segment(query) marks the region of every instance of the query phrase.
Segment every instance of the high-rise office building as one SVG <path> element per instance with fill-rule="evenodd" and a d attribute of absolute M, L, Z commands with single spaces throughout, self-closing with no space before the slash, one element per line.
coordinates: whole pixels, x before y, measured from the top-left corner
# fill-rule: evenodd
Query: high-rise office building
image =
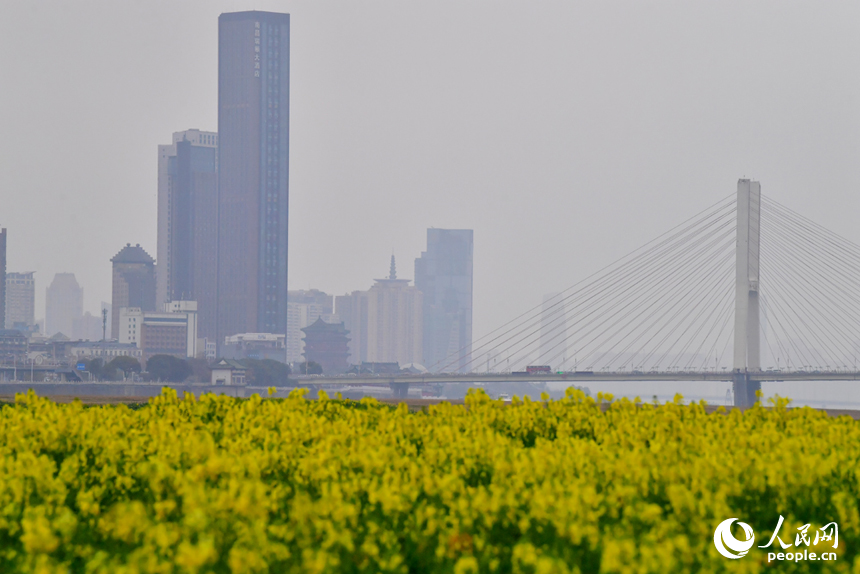
<path fill-rule="evenodd" d="M 52 282 L 46 289 L 46 312 L 45 335 L 51 337 L 60 333 L 70 338 L 73 334 L 73 323 L 83 315 L 83 290 L 78 283 L 73 273 L 57 273 Z"/>
<path fill-rule="evenodd" d="M 35 285 L 33 272 L 17 273 L 12 272 L 6 274 L 5 285 L 5 307 L 6 311 L 5 324 L 5 329 L 31 330 L 35 323 Z"/>
<path fill-rule="evenodd" d="M 217 134 L 193 129 L 174 133 L 172 145 L 158 145 L 158 225 L 156 302 L 159 306 L 173 300 L 192 300 L 198 303 L 199 334 L 204 337 L 214 338 L 217 306 L 217 243 L 218 239 L 217 196 Z"/>
<path fill-rule="evenodd" d="M 0 230 L 0 325 L 5 325 L 5 288 L 6 272 L 6 255 L 7 233 L 5 227 Z"/>
<path fill-rule="evenodd" d="M 251 332 L 285 334 L 287 327 L 287 254 L 289 137 L 290 18 L 288 14 L 252 11 L 222 14 L 219 18 L 219 56 L 218 179 L 219 183 L 218 294 L 217 342 L 222 346 L 225 336 Z"/>
<path fill-rule="evenodd" d="M 112 314 L 111 332 L 113 337 L 117 337 L 119 329 L 120 312 L 122 308 L 135 307 L 144 312 L 156 310 L 156 293 L 155 262 L 147 252 L 138 245 L 133 246 L 129 243 L 111 259 L 112 265 L 112 300 L 111 304 Z"/>
<path fill-rule="evenodd" d="M 345 330 L 349 333 L 347 360 L 349 364 L 358 365 L 364 362 L 381 363 L 398 363 L 402 366 L 414 363 L 423 365 L 423 294 L 406 279 L 398 279 L 393 255 L 388 278 L 376 280 L 374 285 L 367 291 L 357 291 L 335 298 L 336 317 L 343 321 Z"/>
<path fill-rule="evenodd" d="M 415 285 L 423 294 L 423 342 L 424 364 L 431 372 L 455 372 L 469 369 L 471 360 L 472 327 L 473 251 L 473 230 L 427 229 L 427 249 L 415 262 Z"/>
<path fill-rule="evenodd" d="M 351 293 L 335 297 L 335 313 L 344 323 L 345 329 L 350 332 L 350 340 L 348 344 L 348 364 L 358 365 L 367 360 L 368 355 L 367 350 L 368 296 L 368 291 L 354 291 Z"/>
<path fill-rule="evenodd" d="M 397 279 L 393 255 L 388 279 L 376 279 L 374 285 L 367 291 L 367 317 L 366 332 L 362 334 L 366 338 L 367 352 L 367 362 L 397 362 L 402 366 L 415 363 L 423 364 L 422 293 L 415 287 L 409 285 L 409 279 Z"/>

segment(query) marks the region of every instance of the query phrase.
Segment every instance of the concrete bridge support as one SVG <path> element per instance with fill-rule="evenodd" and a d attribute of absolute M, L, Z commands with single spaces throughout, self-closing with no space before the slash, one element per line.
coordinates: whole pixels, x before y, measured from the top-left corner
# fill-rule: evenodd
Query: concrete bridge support
<path fill-rule="evenodd" d="M 736 280 L 733 369 L 733 389 L 735 406 L 752 406 L 756 399 L 755 392 L 761 389 L 761 383 L 749 378 L 760 371 L 760 339 L 759 278 L 760 246 L 761 196 L 760 183 L 742 178 L 738 181 L 737 198 Z"/>
<path fill-rule="evenodd" d="M 395 398 L 408 398 L 409 384 L 408 382 L 395 383 L 393 382 L 389 384 Z"/>
<path fill-rule="evenodd" d="M 759 381 L 751 380 L 748 372 L 741 371 L 733 373 L 733 387 L 734 405 L 744 407 L 752 406 L 758 399 L 756 395 L 757 391 L 761 390 L 761 384 Z"/>

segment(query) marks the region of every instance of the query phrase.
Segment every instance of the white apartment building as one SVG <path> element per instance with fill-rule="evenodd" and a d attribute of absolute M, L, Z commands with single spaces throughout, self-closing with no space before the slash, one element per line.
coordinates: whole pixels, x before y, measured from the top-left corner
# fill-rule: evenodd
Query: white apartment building
<path fill-rule="evenodd" d="M 133 344 L 142 350 L 144 360 L 156 354 L 167 354 L 182 357 L 196 357 L 198 349 L 197 326 L 197 304 L 193 301 L 173 301 L 164 304 L 163 313 L 143 312 L 140 308 L 132 307 L 120 309 L 119 330 L 118 337 L 119 343 Z"/>

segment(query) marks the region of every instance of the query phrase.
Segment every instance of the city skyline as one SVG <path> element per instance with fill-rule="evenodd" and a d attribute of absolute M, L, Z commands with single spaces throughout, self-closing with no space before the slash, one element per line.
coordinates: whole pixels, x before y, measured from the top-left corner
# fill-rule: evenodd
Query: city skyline
<path fill-rule="evenodd" d="M 523 11 L 524 3 L 500 2 L 494 11 L 442 2 L 432 5 L 355 7 L 309 6 L 262 2 L 260 8 L 292 12 L 294 30 L 292 76 L 291 289 L 313 287 L 340 294 L 372 281 L 375 258 L 394 247 L 404 257 L 418 256 L 426 227 L 473 228 L 478 235 L 475 269 L 475 336 L 499 325 L 499 309 L 521 310 L 540 303 L 540 294 L 561 289 L 656 235 L 681 216 L 720 197 L 741 174 L 766 180 L 780 199 L 858 242 L 851 215 L 857 208 L 857 115 L 849 95 L 858 91 L 857 40 L 846 24 L 857 20 L 857 7 L 836 4 L 820 10 L 789 4 L 776 11 L 761 6 L 631 7 L 624 15 L 607 7 L 552 4 Z M 217 14 L 251 7 L 241 2 L 188 3 L 165 14 L 151 6 L 111 7 L 104 13 L 48 3 L 43 10 L 7 3 L 0 44 L 9 81 L 2 118 L 9 132 L 0 180 L 5 209 L 0 224 L 10 230 L 9 270 L 34 269 L 39 293 L 57 272 L 75 271 L 92 304 L 110 298 L 109 259 L 119 244 L 138 243 L 155 254 L 156 186 L 153 152 L 169 133 L 190 128 L 217 130 Z M 92 149 L 117 137 L 123 143 L 94 154 Z M 44 317 L 43 298 L 37 297 L 36 319 Z M 46 244 L 51 233 L 63 237 L 62 244 Z M 57 169 L 41 169 L 47 153 Z M 23 41 L 34 48 L 18 54 Z M 521 42 L 509 41 L 514 28 Z"/>

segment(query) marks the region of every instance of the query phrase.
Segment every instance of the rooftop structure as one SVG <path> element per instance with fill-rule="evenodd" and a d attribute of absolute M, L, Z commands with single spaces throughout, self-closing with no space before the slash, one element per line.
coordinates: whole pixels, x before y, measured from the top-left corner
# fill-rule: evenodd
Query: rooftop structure
<path fill-rule="evenodd" d="M 285 334 L 259 333 L 245 333 L 226 337 L 222 347 L 221 357 L 238 360 L 248 358 L 261 360 L 270 359 L 286 363 Z"/>
<path fill-rule="evenodd" d="M 145 312 L 156 310 L 156 293 L 155 262 L 149 254 L 138 244 L 134 245 L 128 244 L 111 259 L 113 270 L 112 300 L 111 302 L 112 316 L 111 333 L 114 338 L 118 338 L 121 308 L 133 307 L 138 308 Z"/>

